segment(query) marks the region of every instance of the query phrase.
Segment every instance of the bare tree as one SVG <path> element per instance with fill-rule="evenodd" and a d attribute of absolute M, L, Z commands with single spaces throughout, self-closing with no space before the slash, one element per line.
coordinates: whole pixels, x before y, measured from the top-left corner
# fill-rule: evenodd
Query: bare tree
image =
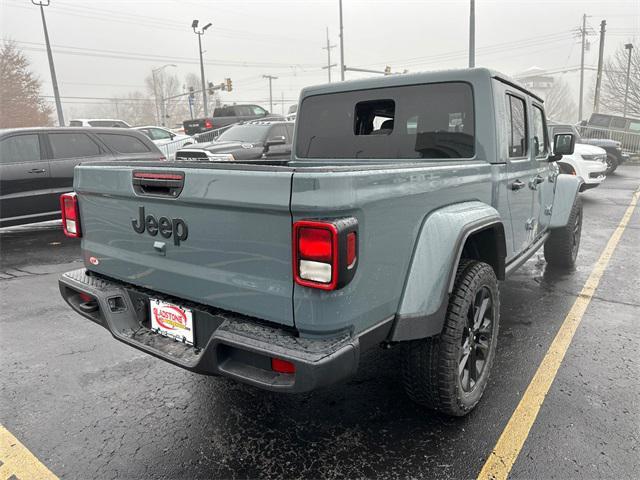
<path fill-rule="evenodd" d="M 554 80 L 554 82 L 545 99 L 545 109 L 547 117 L 554 122 L 563 123 L 574 123 L 577 115 L 577 106 L 567 82 L 560 78 Z"/>
<path fill-rule="evenodd" d="M 31 72 L 29 61 L 13 42 L 4 42 L 0 48 L 0 128 L 17 127 L 46 126 L 52 124 L 51 117 L 52 109 L 41 96 L 41 81 Z"/>
<path fill-rule="evenodd" d="M 604 76 L 600 102 L 601 110 L 613 114 L 622 115 L 624 108 L 624 103 L 627 75 L 626 75 L 628 63 L 628 51 L 622 45 L 609 60 L 605 63 Z M 640 49 L 637 47 L 632 50 L 628 96 L 627 115 L 633 117 L 640 117 Z"/>

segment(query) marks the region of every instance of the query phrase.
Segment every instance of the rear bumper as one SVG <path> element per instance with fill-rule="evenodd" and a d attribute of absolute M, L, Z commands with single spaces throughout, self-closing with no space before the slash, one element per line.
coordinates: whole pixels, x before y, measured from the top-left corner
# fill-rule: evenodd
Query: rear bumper
<path fill-rule="evenodd" d="M 226 376 L 267 390 L 287 392 L 303 392 L 334 383 L 352 376 L 357 370 L 361 351 L 384 340 L 391 329 L 392 319 L 383 322 L 360 336 L 344 336 L 318 339 L 298 338 L 294 333 L 244 316 L 193 304 L 91 274 L 85 268 L 63 274 L 59 280 L 60 293 L 65 300 L 75 311 L 109 330 L 116 339 L 173 364 L 198 373 Z M 145 325 L 150 297 L 163 299 L 192 308 L 202 334 L 196 333 L 195 347 L 157 334 Z M 283 359 L 295 364 L 295 374 L 278 373 L 271 370 L 271 358 Z M 90 296 L 95 300 L 86 304 L 80 297 L 80 292 Z"/>

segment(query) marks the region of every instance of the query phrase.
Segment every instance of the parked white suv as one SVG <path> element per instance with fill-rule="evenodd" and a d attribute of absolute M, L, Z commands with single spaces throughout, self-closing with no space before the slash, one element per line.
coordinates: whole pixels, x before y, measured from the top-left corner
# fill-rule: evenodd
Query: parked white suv
<path fill-rule="evenodd" d="M 607 162 L 607 152 L 603 149 L 589 144 L 576 143 L 573 155 L 564 155 L 558 163 L 561 172 L 575 175 L 581 179 L 580 192 L 596 187 L 602 183 L 606 178 Z M 567 130 L 558 125 L 557 132 L 553 125 L 550 128 L 550 138 L 554 138 L 553 134 Z"/>
<path fill-rule="evenodd" d="M 170 160 L 175 159 L 175 154 L 178 149 L 196 143 L 195 139 L 191 136 L 183 134 L 177 134 L 164 127 L 150 126 L 141 126 L 133 128 L 139 130 L 152 140 L 165 155 Z"/>
<path fill-rule="evenodd" d="M 116 119 L 72 119 L 69 124 L 69 126 L 74 127 L 109 127 L 130 128 L 130 125 L 126 122 L 122 120 Z"/>

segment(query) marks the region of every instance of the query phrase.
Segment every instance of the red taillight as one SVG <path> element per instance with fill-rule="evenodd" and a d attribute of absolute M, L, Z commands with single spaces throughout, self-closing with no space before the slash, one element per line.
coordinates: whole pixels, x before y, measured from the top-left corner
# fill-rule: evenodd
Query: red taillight
<path fill-rule="evenodd" d="M 357 222 L 355 218 L 350 217 L 326 221 L 304 220 L 293 223 L 293 260 L 294 278 L 296 283 L 303 286 L 325 290 L 333 290 L 343 287 L 353 278 L 357 261 Z"/>
<path fill-rule="evenodd" d="M 338 230 L 332 223 L 313 221 L 299 221 L 294 224 L 294 273 L 296 282 L 300 285 L 327 290 L 335 289 L 337 282 L 338 256 Z"/>
<path fill-rule="evenodd" d="M 355 265 L 357 257 L 356 251 L 357 249 L 357 236 L 356 232 L 349 232 L 347 235 L 347 268 L 352 269 Z"/>
<path fill-rule="evenodd" d="M 67 193 L 60 196 L 60 200 L 62 219 L 63 230 L 65 235 L 72 238 L 76 238 L 81 237 L 80 219 L 78 202 L 76 192 L 70 192 L 72 193 Z"/>
<path fill-rule="evenodd" d="M 299 254 L 301 258 L 323 262 L 331 262 L 332 258 L 332 233 L 329 229 L 310 227 L 304 227 L 299 229 L 298 238 L 298 244 Z"/>
<path fill-rule="evenodd" d="M 273 371 L 280 373 L 291 374 L 295 373 L 295 365 L 291 362 L 284 360 L 276 358 L 271 358 L 271 367 Z"/>
<path fill-rule="evenodd" d="M 93 297 L 83 292 L 81 292 L 80 291 L 79 296 L 82 302 L 89 302 L 93 300 Z"/>
<path fill-rule="evenodd" d="M 212 122 L 208 119 L 206 119 L 204 124 L 206 129 L 212 129 L 213 127 L 213 126 Z"/>

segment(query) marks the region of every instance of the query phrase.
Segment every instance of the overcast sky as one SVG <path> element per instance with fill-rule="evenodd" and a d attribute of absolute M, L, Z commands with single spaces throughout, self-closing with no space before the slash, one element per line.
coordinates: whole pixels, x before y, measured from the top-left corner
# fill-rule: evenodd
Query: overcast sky
<path fill-rule="evenodd" d="M 253 102 L 268 107 L 268 83 L 261 75 L 268 74 L 280 77 L 273 82 L 274 96 L 279 102 L 283 95 L 287 106 L 295 102 L 301 87 L 327 81 L 327 71 L 320 68 L 327 64 L 325 28 L 329 28 L 331 43 L 338 45 L 338 0 L 105 0 L 99 1 L 51 0 L 51 5 L 45 9 L 64 109 L 68 118 L 82 112 L 83 106 L 105 102 L 104 98 L 119 96 L 138 89 L 146 94 L 144 79 L 153 68 L 172 62 L 176 67 L 168 67 L 182 79 L 190 72 L 199 74 L 197 38 L 191 29 L 192 19 L 214 24 L 203 36 L 206 80 L 219 84 L 226 77 L 233 78 L 234 92 L 221 94 L 223 102 Z M 597 64 L 599 26 L 602 19 L 607 20 L 606 55 L 632 39 L 640 49 L 640 0 L 571 0 L 500 1 L 476 0 L 476 65 L 492 67 L 513 76 L 533 66 L 553 71 L 576 68 L 580 63 L 580 44 L 576 33 L 586 12 L 591 45 L 584 63 L 591 68 Z M 344 0 L 345 65 L 354 67 L 417 71 L 467 66 L 469 1 L 391 0 Z M 14 41 L 26 53 L 43 82 L 45 95 L 53 95 L 39 11 L 29 0 L 0 0 L 1 36 Z M 560 75 L 576 90 L 577 74 L 574 70 Z M 339 63 L 339 48 L 333 48 L 331 58 Z M 367 74 L 347 72 L 347 79 L 361 77 Z M 333 79 L 339 79 L 339 70 L 333 68 Z M 592 82 L 593 74 L 587 73 L 587 82 Z"/>

